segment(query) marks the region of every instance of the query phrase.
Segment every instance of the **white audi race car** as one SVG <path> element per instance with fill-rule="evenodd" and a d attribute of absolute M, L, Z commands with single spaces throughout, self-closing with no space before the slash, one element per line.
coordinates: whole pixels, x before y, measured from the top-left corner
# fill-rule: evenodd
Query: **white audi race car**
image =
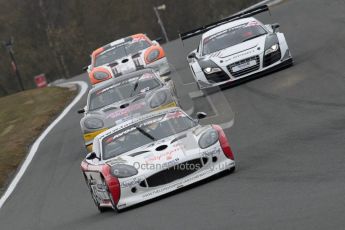
<path fill-rule="evenodd" d="M 178 106 L 178 100 L 175 92 L 175 88 L 172 80 L 166 82 L 161 79 L 158 73 L 151 69 L 144 69 L 112 79 L 106 81 L 98 84 L 89 91 L 87 101 L 85 108 L 77 112 L 85 114 L 80 123 L 81 129 L 83 133 L 86 148 L 90 151 L 92 150 L 92 141 L 95 136 L 111 127 L 134 117 L 153 111 L 170 107 Z"/>
<path fill-rule="evenodd" d="M 81 168 L 92 197 L 96 205 L 101 212 L 108 208 L 120 210 L 145 201 L 179 189 L 224 171 L 233 171 L 235 167 L 234 157 L 226 136 L 221 127 L 217 125 L 208 125 L 202 126 L 179 108 L 175 107 L 146 114 L 116 126 L 97 136 L 93 142 L 93 152 L 88 154 L 81 164 Z M 197 113 L 200 120 L 207 115 L 204 113 Z"/>
<path fill-rule="evenodd" d="M 93 85 L 103 81 L 145 68 L 150 68 L 160 73 L 160 75 L 166 75 L 170 73 L 169 65 L 163 49 L 157 41 L 152 41 L 144 34 L 136 34 L 131 36 L 117 40 L 95 50 L 91 55 L 91 64 L 86 68 L 88 72 L 90 80 Z"/>
<path fill-rule="evenodd" d="M 231 83 L 245 78 L 258 76 L 285 67 L 292 65 L 292 57 L 283 33 L 277 31 L 279 24 L 264 25 L 260 21 L 250 16 L 269 10 L 268 5 L 263 5 L 229 17 L 215 23 L 184 33 L 180 34 L 181 39 L 184 40 L 202 34 L 198 48 L 190 53 L 187 58 L 190 67 L 194 77 L 200 89 L 209 88 L 226 84 L 231 86 Z"/>

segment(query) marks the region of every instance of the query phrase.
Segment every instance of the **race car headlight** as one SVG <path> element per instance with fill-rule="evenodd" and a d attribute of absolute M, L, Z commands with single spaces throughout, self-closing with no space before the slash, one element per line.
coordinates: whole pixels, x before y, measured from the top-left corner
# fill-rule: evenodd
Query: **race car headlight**
<path fill-rule="evenodd" d="M 151 108 L 155 108 L 165 103 L 167 99 L 167 95 L 164 91 L 160 91 L 156 93 L 152 98 L 150 102 L 150 106 Z"/>
<path fill-rule="evenodd" d="M 119 178 L 125 178 L 133 176 L 137 174 L 138 174 L 138 170 L 134 167 L 129 165 L 123 164 L 118 164 L 111 166 L 111 167 L 110 171 L 112 176 Z"/>
<path fill-rule="evenodd" d="M 214 68 L 210 67 L 206 67 L 208 68 L 204 68 L 203 70 L 205 74 L 209 74 L 216 73 L 222 71 L 219 67 L 212 67 Z"/>
<path fill-rule="evenodd" d="M 265 51 L 265 55 L 267 55 L 274 52 L 278 50 L 279 46 L 278 44 L 275 44 L 273 45 L 269 48 L 266 50 Z"/>
<path fill-rule="evenodd" d="M 85 127 L 89 129 L 97 129 L 102 128 L 104 124 L 103 121 L 97 118 L 89 118 L 85 120 L 84 123 Z"/>
<path fill-rule="evenodd" d="M 93 74 L 95 79 L 100 80 L 105 80 L 105 79 L 110 77 L 108 73 L 101 71 L 95 71 L 97 72 L 93 72 L 95 73 Z"/>
<path fill-rule="evenodd" d="M 146 59 L 147 63 L 150 63 L 158 59 L 159 55 L 160 55 L 160 51 L 157 49 L 152 50 L 147 56 Z"/>
<path fill-rule="evenodd" d="M 199 147 L 203 149 L 207 148 L 212 145 L 216 143 L 218 140 L 218 132 L 216 130 L 212 129 L 211 129 L 202 134 L 200 138 L 198 144 L 199 142 Z"/>

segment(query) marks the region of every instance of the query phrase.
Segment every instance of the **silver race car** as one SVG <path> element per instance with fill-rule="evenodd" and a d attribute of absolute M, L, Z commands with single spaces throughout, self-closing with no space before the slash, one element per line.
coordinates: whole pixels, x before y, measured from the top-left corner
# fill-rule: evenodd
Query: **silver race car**
<path fill-rule="evenodd" d="M 113 126 L 139 115 L 165 108 L 178 106 L 178 100 L 175 91 L 174 85 L 172 80 L 165 82 L 160 78 L 159 74 L 151 69 L 145 69 L 100 83 L 90 90 L 88 95 L 86 108 L 77 111 L 85 116 L 81 119 L 80 123 L 84 138 L 85 144 L 88 150 L 91 151 L 93 138 L 100 133 Z"/>
<path fill-rule="evenodd" d="M 225 134 L 219 125 L 208 125 L 202 126 L 179 108 L 175 107 L 146 114 L 116 126 L 97 136 L 93 142 L 94 147 L 93 152 L 88 154 L 81 164 L 81 168 L 92 197 L 96 205 L 101 212 L 108 208 L 120 210 L 145 201 L 179 189 L 224 171 L 233 171 L 235 167 L 234 157 Z M 200 120 L 207 115 L 204 113 L 197 113 Z"/>
<path fill-rule="evenodd" d="M 196 81 L 200 89 L 204 89 L 229 83 L 251 76 L 255 76 L 270 72 L 286 66 L 292 65 L 292 57 L 283 33 L 277 31 L 279 24 L 265 25 L 251 16 L 265 11 L 269 10 L 267 5 L 263 5 L 229 17 L 217 22 L 179 35 L 184 40 L 202 34 L 200 43 L 197 49 L 193 51 L 188 55 L 187 60 Z"/>

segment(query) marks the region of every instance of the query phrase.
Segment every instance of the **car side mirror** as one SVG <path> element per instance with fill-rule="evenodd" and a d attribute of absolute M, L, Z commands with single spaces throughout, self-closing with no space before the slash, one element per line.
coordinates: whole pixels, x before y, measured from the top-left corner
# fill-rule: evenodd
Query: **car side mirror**
<path fill-rule="evenodd" d="M 99 159 L 100 160 L 96 153 L 94 152 L 90 152 L 92 153 L 87 154 L 86 159 L 89 160 Z"/>
<path fill-rule="evenodd" d="M 86 66 L 82 67 L 83 72 L 84 71 L 87 71 L 88 70 L 88 66 Z"/>
<path fill-rule="evenodd" d="M 171 78 L 170 76 L 166 76 L 164 77 L 163 78 L 164 82 L 168 82 L 172 79 Z"/>
<path fill-rule="evenodd" d="M 84 109 L 80 109 L 79 108 L 78 113 L 81 114 L 85 113 L 85 109 L 83 108 Z"/>
<path fill-rule="evenodd" d="M 274 32 L 281 26 L 277 23 L 273 23 L 275 24 L 271 24 L 271 27 Z"/>
<path fill-rule="evenodd" d="M 164 39 L 161 37 L 156 37 L 158 38 L 154 39 L 154 41 L 159 42 L 160 42 Z"/>
<path fill-rule="evenodd" d="M 207 117 L 207 114 L 204 112 L 197 112 L 196 115 L 197 119 L 199 120 L 203 119 Z"/>
<path fill-rule="evenodd" d="M 189 56 L 187 56 L 189 60 L 190 59 L 196 58 L 196 53 L 194 52 L 191 53 L 187 55 Z"/>

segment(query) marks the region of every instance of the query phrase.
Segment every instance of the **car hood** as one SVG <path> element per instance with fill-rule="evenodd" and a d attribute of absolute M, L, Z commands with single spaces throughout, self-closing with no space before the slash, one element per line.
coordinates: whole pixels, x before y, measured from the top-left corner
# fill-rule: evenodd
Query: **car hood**
<path fill-rule="evenodd" d="M 115 103 L 109 105 L 98 110 L 90 112 L 85 116 L 85 120 L 89 117 L 95 117 L 103 120 L 104 124 L 104 127 L 109 128 L 134 116 L 138 116 L 145 113 L 150 112 L 148 111 L 152 109 L 149 107 L 148 98 L 156 91 L 152 91 L 147 93 L 143 93 L 131 98 Z"/>
<path fill-rule="evenodd" d="M 152 168 L 151 169 L 147 168 L 149 167 L 141 168 L 137 166 L 144 165 L 150 165 L 157 166 L 157 165 L 165 167 L 174 165 L 182 162 L 189 158 L 191 154 L 199 153 L 201 151 L 198 144 L 198 140 L 202 132 L 210 127 L 203 127 L 199 126 L 188 131 L 182 132 L 178 134 L 159 140 L 138 148 L 126 153 L 119 156 L 106 161 L 106 163 L 110 165 L 121 164 L 126 164 L 131 165 L 137 168 L 140 174 L 147 173 L 147 170 L 156 170 Z"/>
<path fill-rule="evenodd" d="M 130 73 L 143 68 L 144 64 L 144 55 L 145 51 L 149 48 L 142 50 L 135 54 L 129 55 L 119 59 L 115 60 L 111 63 L 104 65 L 110 67 L 112 71 L 115 76 L 116 77 L 120 76 L 124 74 Z"/>
<path fill-rule="evenodd" d="M 259 55 L 264 52 L 265 40 L 267 35 L 263 35 L 263 36 L 258 37 L 236 45 L 217 52 L 211 54 L 205 57 L 205 59 L 210 59 L 220 66 L 228 65 L 229 63 L 233 63 L 244 59 L 258 55 Z"/>

